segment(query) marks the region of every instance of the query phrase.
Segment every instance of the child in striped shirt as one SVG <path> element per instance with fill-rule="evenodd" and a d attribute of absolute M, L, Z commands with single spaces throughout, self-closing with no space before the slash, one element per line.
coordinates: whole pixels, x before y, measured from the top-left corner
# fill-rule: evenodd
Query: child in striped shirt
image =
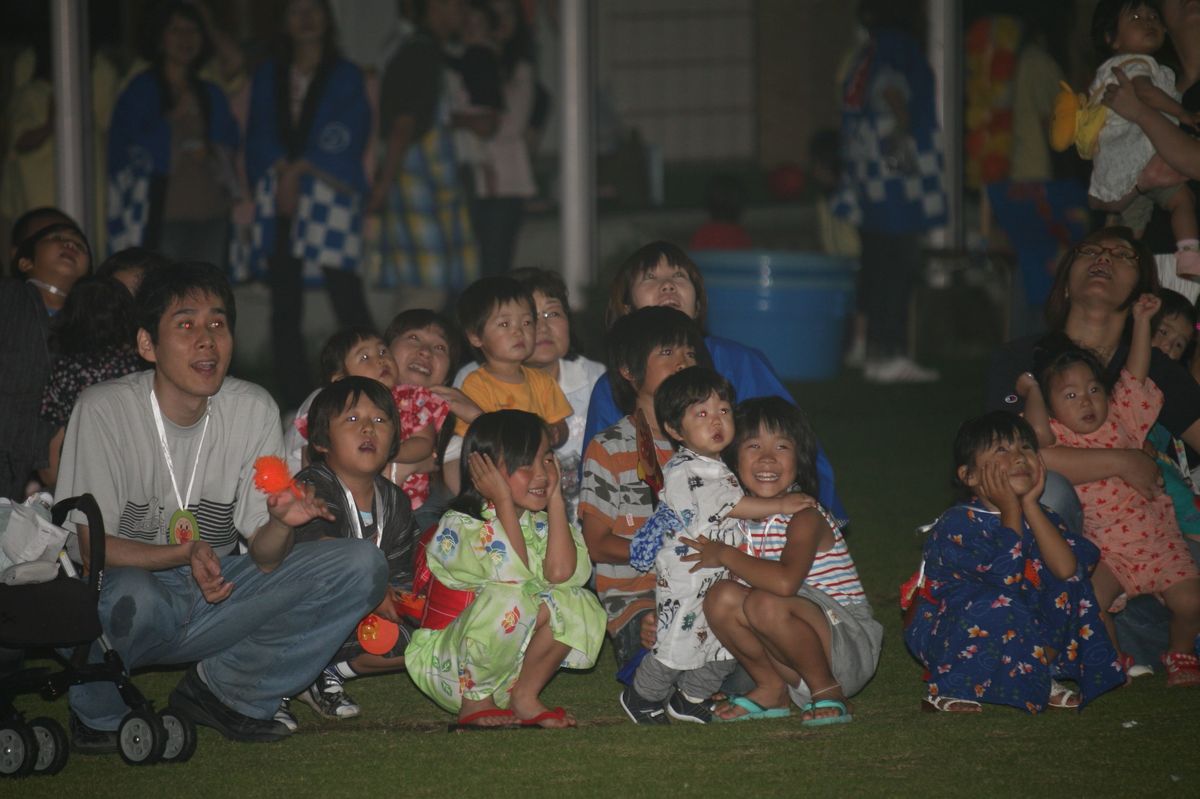
<path fill-rule="evenodd" d="M 711 629 L 755 681 L 755 689 L 716 708 L 716 714 L 723 722 L 790 716 L 789 699 L 802 709 L 802 725 L 817 726 L 851 721 L 847 698 L 861 690 L 874 674 L 881 650 L 882 627 L 874 618 L 838 523 L 827 510 L 819 505 L 792 515 L 775 515 L 761 521 L 742 520 L 743 544 L 738 548 L 702 537 L 679 539 L 697 551 L 681 558 L 701 566 L 727 568 L 735 579 L 724 580 L 709 589 L 703 605 Z M 734 437 L 726 455 L 748 495 L 770 499 L 794 491 L 817 497 L 816 438 L 801 409 L 778 396 L 745 400 L 736 408 Z"/>

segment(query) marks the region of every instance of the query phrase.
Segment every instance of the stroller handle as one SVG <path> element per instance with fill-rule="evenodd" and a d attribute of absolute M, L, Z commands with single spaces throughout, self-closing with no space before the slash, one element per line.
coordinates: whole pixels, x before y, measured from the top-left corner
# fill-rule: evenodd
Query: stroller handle
<path fill-rule="evenodd" d="M 105 559 L 105 542 L 106 536 L 102 514 L 94 497 L 86 493 L 79 496 L 65 499 L 55 504 L 52 509 L 52 523 L 59 526 L 63 525 L 71 511 L 78 510 L 86 516 L 89 532 L 89 570 L 88 581 L 89 587 L 98 598 L 102 581 Z"/>

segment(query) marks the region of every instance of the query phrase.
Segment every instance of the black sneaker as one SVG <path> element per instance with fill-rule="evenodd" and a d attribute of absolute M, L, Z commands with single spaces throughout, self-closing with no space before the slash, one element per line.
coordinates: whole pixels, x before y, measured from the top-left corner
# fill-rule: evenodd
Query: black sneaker
<path fill-rule="evenodd" d="M 683 695 L 680 691 L 676 690 L 666 703 L 666 713 L 675 720 L 695 723 L 706 724 L 712 721 L 713 715 L 711 702 L 694 702 Z"/>
<path fill-rule="evenodd" d="M 285 725 L 277 721 L 256 719 L 245 715 L 224 705 L 201 680 L 193 665 L 170 695 L 169 704 L 175 711 L 197 724 L 213 728 L 230 740 L 246 742 L 266 742 L 279 740 L 288 736 L 292 732 Z"/>
<path fill-rule="evenodd" d="M 314 683 L 296 697 L 307 704 L 320 716 L 331 719 L 343 719 L 357 717 L 362 709 L 344 690 L 344 680 L 336 671 L 327 668 L 320 673 Z"/>
<path fill-rule="evenodd" d="M 116 731 L 106 731 L 96 730 L 87 726 L 78 718 L 74 712 L 69 712 L 69 723 L 72 750 L 80 754 L 91 755 L 113 754 L 118 752 L 118 740 Z"/>
<path fill-rule="evenodd" d="M 289 732 L 297 732 L 299 723 L 290 709 L 291 698 L 285 696 L 281 701 L 280 707 L 276 712 L 273 719 L 288 728 Z"/>
<path fill-rule="evenodd" d="M 619 701 L 622 707 L 633 722 L 640 725 L 669 725 L 669 719 L 661 703 L 646 699 L 637 694 L 631 686 L 626 686 L 620 695 Z"/>

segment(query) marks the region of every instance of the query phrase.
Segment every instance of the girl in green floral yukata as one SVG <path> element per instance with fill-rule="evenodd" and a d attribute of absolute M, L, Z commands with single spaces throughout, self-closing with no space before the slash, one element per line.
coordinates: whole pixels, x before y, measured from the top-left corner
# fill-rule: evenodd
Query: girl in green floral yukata
<path fill-rule="evenodd" d="M 461 472 L 463 489 L 443 518 L 426 551 L 429 571 L 448 588 L 477 592 L 475 600 L 446 629 L 418 629 L 406 651 L 406 667 L 416 686 L 442 707 L 459 715 L 451 730 L 529 726 L 560 728 L 575 726 L 576 720 L 562 708 L 548 709 L 538 695 L 560 667 L 583 669 L 593 666 L 604 637 L 606 616 L 595 596 L 585 587 L 592 568 L 580 533 L 568 523 L 559 475 L 544 423 L 534 414 L 506 409 L 480 415 L 470 426 L 464 440 Z"/>

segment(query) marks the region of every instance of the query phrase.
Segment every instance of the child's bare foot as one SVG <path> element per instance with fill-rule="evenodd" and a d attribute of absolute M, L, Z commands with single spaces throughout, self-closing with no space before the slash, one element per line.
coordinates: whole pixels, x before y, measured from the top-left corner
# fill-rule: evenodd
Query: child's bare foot
<path fill-rule="evenodd" d="M 492 699 L 480 700 L 468 700 L 464 698 L 456 724 L 451 728 L 462 729 L 476 727 L 481 728 L 502 727 L 518 725 L 519 721 L 511 709 L 499 709 Z"/>
<path fill-rule="evenodd" d="M 574 717 L 561 708 L 550 710 L 536 696 L 530 697 L 519 696 L 515 691 L 511 697 L 510 706 L 513 712 L 522 725 L 556 729 L 574 727 L 577 723 Z"/>

